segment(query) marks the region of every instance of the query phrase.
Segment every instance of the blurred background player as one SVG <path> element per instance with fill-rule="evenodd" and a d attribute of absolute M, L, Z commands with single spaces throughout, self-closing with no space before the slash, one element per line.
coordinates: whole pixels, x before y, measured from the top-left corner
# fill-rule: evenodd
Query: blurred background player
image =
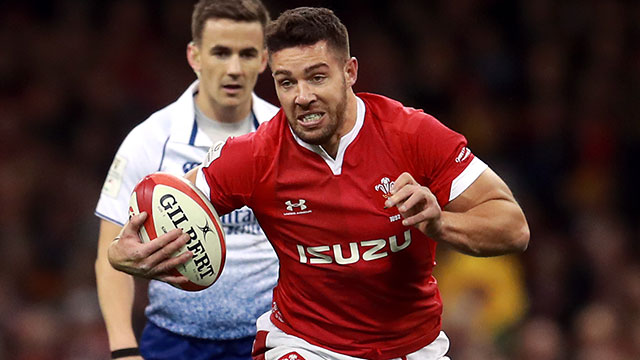
<path fill-rule="evenodd" d="M 205 163 L 187 176 L 210 197 L 215 208 L 223 214 L 246 204 L 253 209 L 280 258 L 280 274 L 271 310 L 259 318 L 253 359 L 372 359 L 445 360 L 450 343 L 441 326 L 442 304 L 433 271 L 437 243 L 444 243 L 467 255 L 492 256 L 524 251 L 530 238 L 526 218 L 506 183 L 468 149 L 466 139 L 431 116 L 386 97 L 369 93 L 354 93 L 352 88 L 358 77 L 358 61 L 350 55 L 347 29 L 330 9 L 304 7 L 286 11 L 267 27 L 269 62 L 282 111 L 255 133 L 228 140 L 223 147 L 211 148 Z M 109 247 L 109 258 L 116 268 L 138 275 L 160 277 L 188 253 L 175 258 L 159 258 L 160 249 L 168 255 L 188 241 L 188 234 L 165 234 L 156 242 L 141 244 L 137 231 L 145 215 L 132 217 L 119 239 Z M 142 256 L 153 255 L 153 259 L 138 259 Z"/>
<path fill-rule="evenodd" d="M 259 74 L 265 69 L 267 62 L 263 31 L 270 16 L 260 0 L 201 0 L 195 6 L 192 16 L 192 41 L 187 48 L 187 60 L 198 78 L 177 101 L 154 114 L 130 132 L 120 147 L 110 168 L 96 210 L 96 215 L 101 218 L 96 273 L 100 305 L 107 328 L 113 357 L 135 357 L 139 351 L 131 320 L 134 297 L 134 283 L 132 277 L 114 270 L 107 261 L 106 249 L 127 219 L 128 198 L 134 186 L 144 175 L 156 171 L 165 171 L 181 175 L 200 163 L 211 145 L 228 137 L 248 133 L 273 116 L 278 109 L 252 93 Z M 140 340 L 140 353 L 147 359 L 249 359 L 255 332 L 255 319 L 270 307 L 273 287 L 277 276 L 277 259 L 250 209 L 243 208 L 221 217 L 227 236 L 227 257 L 225 270 L 215 285 L 200 292 L 187 292 L 158 281 L 151 281 L 148 290 L 149 303 L 145 311 L 148 320 Z"/>

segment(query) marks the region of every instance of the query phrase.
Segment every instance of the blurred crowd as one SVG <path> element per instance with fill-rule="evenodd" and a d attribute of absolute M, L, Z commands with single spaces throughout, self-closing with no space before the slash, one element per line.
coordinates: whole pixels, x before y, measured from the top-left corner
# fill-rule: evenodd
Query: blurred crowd
<path fill-rule="evenodd" d="M 524 209 L 532 229 L 529 249 L 522 255 L 491 259 L 473 259 L 441 247 L 437 272 L 445 304 L 443 327 L 453 341 L 450 353 L 453 360 L 540 360 L 563 359 L 590 360 L 627 360 L 640 358 L 640 149 L 640 2 L 628 0 L 565 0 L 303 1 L 263 0 L 274 17 L 287 8 L 306 5 L 331 7 L 349 28 L 353 55 L 359 59 L 360 70 L 356 90 L 385 94 L 432 114 L 450 127 L 466 135 L 473 152 L 504 177 Z M 134 125 L 179 96 L 194 77 L 185 59 L 193 0 L 16 1 L 0 0 L 0 229 L 0 360 L 108 359 L 108 345 L 95 291 L 94 268 L 98 223 L 93 212 L 103 180 L 119 142 Z M 277 104 L 271 78 L 267 72 L 258 82 L 257 93 Z M 143 324 L 144 283 L 140 281 L 135 324 Z"/>

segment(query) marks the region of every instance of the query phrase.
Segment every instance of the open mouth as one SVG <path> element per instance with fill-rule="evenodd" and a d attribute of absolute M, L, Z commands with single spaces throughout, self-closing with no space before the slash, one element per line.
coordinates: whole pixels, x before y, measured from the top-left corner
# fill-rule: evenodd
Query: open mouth
<path fill-rule="evenodd" d="M 298 123 L 305 127 L 313 127 L 319 124 L 322 120 L 324 113 L 320 112 L 312 112 L 314 113 L 309 113 L 297 116 Z"/>

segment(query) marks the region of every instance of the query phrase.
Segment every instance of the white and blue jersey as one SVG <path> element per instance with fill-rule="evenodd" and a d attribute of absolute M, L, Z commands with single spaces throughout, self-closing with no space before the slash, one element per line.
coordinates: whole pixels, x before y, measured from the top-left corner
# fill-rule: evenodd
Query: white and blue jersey
<path fill-rule="evenodd" d="M 278 264 L 276 255 L 261 229 L 251 209 L 244 207 L 221 217 L 226 235 L 226 248 L 227 252 L 224 271 L 215 284 L 199 293 L 180 290 L 160 281 L 151 281 L 148 290 L 149 304 L 145 311 L 148 320 L 158 326 L 174 333 L 204 339 L 227 340 L 255 335 L 255 323 L 257 318 L 271 308 L 272 290 L 277 280 Z M 109 171 L 95 212 L 98 217 L 122 226 L 128 219 L 128 201 L 133 188 L 141 178 L 152 172 L 161 171 L 182 175 L 201 163 L 212 143 L 209 137 L 198 127 L 194 109 L 194 96 L 198 83 L 194 82 L 177 101 L 158 111 L 131 131 L 120 146 Z M 275 115 L 278 109 L 253 94 L 252 119 L 255 128 Z"/>

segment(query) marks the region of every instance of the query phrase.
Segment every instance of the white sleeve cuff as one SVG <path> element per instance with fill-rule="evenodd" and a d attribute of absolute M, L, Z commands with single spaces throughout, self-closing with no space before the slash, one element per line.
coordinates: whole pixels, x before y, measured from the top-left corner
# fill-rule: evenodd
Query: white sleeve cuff
<path fill-rule="evenodd" d="M 204 174 L 202 166 L 197 167 L 195 186 L 205 195 L 207 199 L 211 200 L 210 193 L 210 189 L 205 177 Z"/>
<path fill-rule="evenodd" d="M 474 157 L 473 159 L 463 172 L 456 177 L 452 182 L 449 199 L 451 201 L 458 197 L 461 194 L 489 167 L 484 162 L 477 157 Z"/>

